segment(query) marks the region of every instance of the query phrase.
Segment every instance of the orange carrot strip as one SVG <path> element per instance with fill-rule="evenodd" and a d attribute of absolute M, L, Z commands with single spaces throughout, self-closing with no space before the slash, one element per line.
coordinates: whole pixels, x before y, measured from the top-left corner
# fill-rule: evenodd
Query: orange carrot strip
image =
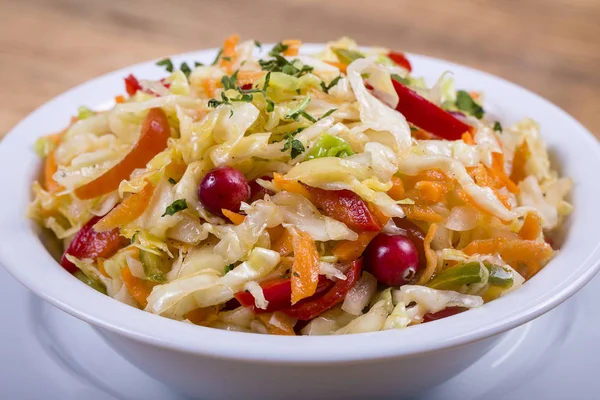
<path fill-rule="evenodd" d="M 150 294 L 154 285 L 151 282 L 143 280 L 134 276 L 128 266 L 125 266 L 121 271 L 121 278 L 125 286 L 129 293 L 139 305 L 143 308 L 145 308 L 147 304 L 147 298 Z"/>
<path fill-rule="evenodd" d="M 336 256 L 339 262 L 350 262 L 358 259 L 362 254 L 370 242 L 376 236 L 380 233 L 378 232 L 372 232 L 365 231 L 358 233 L 358 238 L 354 241 L 346 240 L 338 242 L 332 250 L 332 255 Z"/>
<path fill-rule="evenodd" d="M 207 97 L 214 97 L 215 95 L 216 90 L 217 86 L 217 82 L 215 79 L 211 78 L 206 78 L 208 79 L 203 79 L 201 83 Z"/>
<path fill-rule="evenodd" d="M 527 175 L 525 171 L 525 166 L 530 156 L 530 152 L 526 141 L 525 141 L 516 148 L 513 160 L 512 171 L 510 177 L 512 181 L 517 183 L 523 180 Z"/>
<path fill-rule="evenodd" d="M 400 200 L 405 199 L 406 195 L 404 187 L 402 180 L 398 177 L 393 175 L 392 180 L 392 187 L 387 193 L 392 199 L 396 200 Z"/>
<path fill-rule="evenodd" d="M 315 292 L 317 288 L 319 272 L 319 255 L 315 243 L 312 239 L 309 234 L 297 229 L 292 241 L 294 254 L 294 261 L 292 267 L 291 283 L 292 293 L 291 299 L 293 304 L 305 298 L 312 296 Z"/>
<path fill-rule="evenodd" d="M 542 232 L 542 221 L 538 214 L 529 212 L 531 213 L 527 213 L 522 226 L 518 233 L 521 238 L 525 240 L 537 240 Z"/>
<path fill-rule="evenodd" d="M 104 258 L 99 257 L 97 260 L 97 264 L 99 272 L 104 276 L 107 277 L 109 277 L 104 267 Z"/>
<path fill-rule="evenodd" d="M 126 198 L 117 206 L 94 225 L 94 230 L 97 232 L 105 232 L 132 222 L 141 216 L 148 206 L 156 187 L 147 182 L 142 191 L 132 194 Z"/>
<path fill-rule="evenodd" d="M 437 263 L 437 257 L 435 253 L 431 248 L 431 243 L 434 238 L 437 231 L 438 225 L 436 224 L 431 224 L 423 242 L 424 250 L 426 261 L 426 267 L 420 275 L 416 283 L 421 285 L 427 283 L 431 278 L 436 271 Z"/>
<path fill-rule="evenodd" d="M 55 154 L 53 150 L 45 159 L 44 168 L 44 186 L 47 191 L 51 193 L 58 192 L 64 188 L 54 180 L 53 176 L 56 172 L 58 168 L 55 159 Z"/>
<path fill-rule="evenodd" d="M 266 230 L 269 234 L 271 242 L 272 243 L 273 243 L 277 240 L 283 236 L 283 234 L 288 230 L 281 225 L 277 225 L 277 226 L 270 228 L 266 228 Z"/>
<path fill-rule="evenodd" d="M 218 312 L 216 307 L 208 307 L 204 308 L 200 308 L 193 310 L 189 312 L 184 315 L 184 319 L 188 319 L 190 321 L 194 324 L 204 326 L 208 326 L 218 318 Z"/>
<path fill-rule="evenodd" d="M 420 181 L 416 183 L 415 187 L 420 193 L 420 197 L 425 200 L 431 202 L 439 202 L 443 200 L 448 192 L 450 191 L 451 187 L 443 182 L 427 181 Z"/>
<path fill-rule="evenodd" d="M 302 184 L 297 181 L 289 180 L 285 179 L 281 174 L 275 173 L 273 175 L 273 182 L 279 187 L 283 190 L 293 193 L 299 194 L 305 197 L 310 200 L 312 200 L 312 197 L 309 192 Z"/>
<path fill-rule="evenodd" d="M 492 238 L 490 239 L 476 240 L 472 242 L 463 249 L 463 252 L 468 255 L 479 254 L 499 254 L 505 262 L 522 274 L 527 280 L 538 272 L 541 268 L 552 256 L 553 250 L 549 244 L 539 241 L 503 238 Z"/>
<path fill-rule="evenodd" d="M 338 68 L 342 73 L 346 73 L 347 65 L 339 62 L 329 61 L 325 61 L 325 63 L 326 63 L 333 66 Z"/>
<path fill-rule="evenodd" d="M 236 225 L 240 225 L 245 220 L 245 216 L 226 209 L 222 209 L 221 212 L 222 210 L 223 215 L 229 219 L 232 223 Z"/>
<path fill-rule="evenodd" d="M 476 143 L 473 137 L 470 132 L 466 132 L 462 134 L 462 139 L 466 144 L 471 145 L 475 145 Z"/>
<path fill-rule="evenodd" d="M 120 95 L 119 95 L 115 97 L 115 102 L 119 104 L 122 103 L 124 103 L 126 100 L 124 96 Z"/>
<path fill-rule="evenodd" d="M 260 314 L 256 315 L 259 320 L 261 320 L 267 329 L 268 333 L 278 335 L 296 335 L 294 329 L 294 328 L 286 318 L 280 318 L 277 320 L 277 324 L 272 323 L 271 319 L 274 313 L 269 313 L 265 314 Z"/>
<path fill-rule="evenodd" d="M 298 55 L 299 49 L 303 41 L 295 39 L 291 39 L 293 40 L 285 40 L 281 43 L 289 47 L 283 52 L 284 57 L 285 56 L 294 56 Z"/>
<path fill-rule="evenodd" d="M 221 56 L 219 60 L 219 66 L 225 69 L 228 74 L 232 74 L 232 67 L 235 60 L 236 52 L 236 47 L 240 39 L 240 37 L 236 34 L 230 36 L 225 40 Z"/>
<path fill-rule="evenodd" d="M 272 240 L 271 250 L 278 252 L 282 256 L 286 256 L 290 254 L 293 250 L 293 236 L 289 230 L 285 229 L 281 236 L 273 241 Z"/>
<path fill-rule="evenodd" d="M 497 178 L 502 182 L 511 193 L 518 194 L 520 193 L 520 189 L 506 174 L 504 167 L 504 157 L 503 153 L 492 153 L 492 170 Z"/>
<path fill-rule="evenodd" d="M 253 84 L 260 79 L 266 75 L 266 71 L 239 71 L 237 76 L 236 85 L 241 87 L 249 84 Z"/>
<path fill-rule="evenodd" d="M 444 218 L 440 215 L 435 212 L 431 207 L 422 205 L 418 205 L 404 205 L 403 209 L 407 218 L 417 220 L 424 221 L 432 223 L 437 223 L 442 222 Z"/>

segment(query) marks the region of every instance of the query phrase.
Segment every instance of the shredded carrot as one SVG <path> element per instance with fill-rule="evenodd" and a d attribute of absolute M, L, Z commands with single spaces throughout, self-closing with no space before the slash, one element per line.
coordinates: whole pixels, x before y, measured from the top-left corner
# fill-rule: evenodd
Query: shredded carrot
<path fill-rule="evenodd" d="M 222 211 L 223 215 L 229 219 L 233 224 L 238 225 L 239 225 L 244 222 L 245 218 L 245 216 L 226 209 L 225 209 L 220 210 Z"/>
<path fill-rule="evenodd" d="M 129 293 L 138 304 L 143 308 L 145 308 L 147 304 L 147 298 L 150 294 L 154 285 L 153 283 L 133 276 L 129 267 L 125 266 L 121 271 L 121 278 L 125 286 Z"/>
<path fill-rule="evenodd" d="M 341 73 L 346 73 L 347 65 L 339 62 L 331 61 L 326 61 L 324 62 L 335 67 L 339 69 Z"/>
<path fill-rule="evenodd" d="M 111 230 L 115 228 L 120 227 L 134 221 L 143 214 L 149 204 L 155 189 L 155 187 L 148 182 L 140 192 L 132 194 L 124 200 L 93 226 L 96 232 L 102 232 Z"/>
<path fill-rule="evenodd" d="M 99 272 L 104 276 L 107 277 L 109 277 L 104 267 L 104 258 L 99 257 L 97 260 L 97 264 Z"/>
<path fill-rule="evenodd" d="M 214 97 L 215 95 L 216 90 L 217 86 L 217 82 L 215 79 L 211 78 L 205 78 L 207 79 L 203 79 L 201 83 L 205 93 L 207 97 Z"/>
<path fill-rule="evenodd" d="M 444 217 L 437 213 L 429 206 L 423 205 L 413 204 L 415 205 L 404 205 L 403 209 L 407 218 L 415 220 L 423 221 L 433 223 L 438 223 L 443 221 Z"/>
<path fill-rule="evenodd" d="M 315 243 L 309 234 L 300 230 L 296 230 L 292 240 L 294 255 L 294 261 L 292 267 L 291 284 L 292 294 L 291 299 L 293 304 L 314 294 L 317 288 L 319 272 L 319 255 Z"/>
<path fill-rule="evenodd" d="M 268 333 L 278 335 L 295 335 L 294 327 L 292 319 L 281 312 L 277 313 L 259 314 L 258 313 L 257 317 L 264 324 L 267 329 Z M 274 324 L 273 319 L 277 319 Z"/>
<path fill-rule="evenodd" d="M 518 194 L 520 193 L 520 189 L 518 187 L 506 174 L 504 167 L 504 157 L 503 153 L 492 153 L 492 170 L 498 180 L 502 182 L 511 193 Z"/>
<path fill-rule="evenodd" d="M 386 225 L 387 223 L 391 218 L 383 213 L 377 206 L 372 203 L 368 203 L 367 205 L 369 210 L 375 217 L 378 221 L 380 226 L 382 227 Z"/>
<path fill-rule="evenodd" d="M 239 42 L 240 38 L 237 34 L 235 34 L 228 37 L 225 41 L 223 47 L 221 56 L 219 60 L 219 66 L 225 69 L 228 74 L 230 74 L 234 71 L 232 69 L 235 61 L 236 55 L 236 47 Z"/>
<path fill-rule="evenodd" d="M 285 229 L 281 236 L 272 242 L 271 250 L 278 252 L 282 256 L 286 256 L 290 254 L 294 250 L 293 245 L 293 236 L 288 229 Z"/>
<path fill-rule="evenodd" d="M 336 256 L 339 262 L 348 262 L 353 261 L 359 258 L 369 244 L 379 232 L 374 232 L 365 231 L 358 233 L 358 238 L 354 241 L 346 240 L 338 242 L 332 250 L 332 255 Z"/>
<path fill-rule="evenodd" d="M 56 172 L 58 168 L 55 159 L 55 154 L 53 150 L 51 153 L 49 153 L 45 160 L 44 167 L 44 186 L 47 191 L 51 193 L 56 193 L 64 188 L 54 180 L 53 176 Z"/>
<path fill-rule="evenodd" d="M 295 39 L 291 39 L 293 40 L 285 40 L 281 43 L 289 47 L 283 52 L 284 57 L 285 56 L 294 56 L 298 55 L 299 49 L 303 41 Z"/>
<path fill-rule="evenodd" d="M 184 319 L 187 319 L 194 324 L 203 326 L 207 326 L 218 319 L 218 311 L 216 307 L 207 307 L 203 308 L 198 308 L 189 312 L 184 315 Z"/>
<path fill-rule="evenodd" d="M 472 98 L 472 99 L 476 101 L 480 99 L 481 95 L 480 96 L 480 92 L 472 91 L 470 91 L 469 94 Z"/>
<path fill-rule="evenodd" d="M 430 133 L 422 129 L 411 127 L 411 136 L 416 139 L 419 140 L 433 140 L 438 139 L 440 138 L 435 135 Z"/>
<path fill-rule="evenodd" d="M 512 208 L 508 197 L 500 192 L 499 189 L 505 186 L 494 169 L 490 169 L 479 163 L 476 167 L 468 167 L 467 170 L 477 185 L 481 186 L 488 187 L 494 192 L 496 196 L 502 203 L 508 209 Z M 516 185 L 511 182 L 517 190 Z M 506 179 L 510 181 L 507 177 Z"/>
<path fill-rule="evenodd" d="M 402 178 L 396 177 L 398 176 L 393 176 L 392 179 L 392 187 L 387 193 L 392 199 L 397 200 L 401 200 L 405 198 L 406 196 L 403 183 L 401 179 Z"/>
<path fill-rule="evenodd" d="M 419 192 L 420 196 L 419 197 L 427 201 L 435 203 L 442 201 L 445 197 L 448 192 L 453 188 L 444 182 L 426 181 L 420 181 L 416 183 L 415 187 Z"/>
<path fill-rule="evenodd" d="M 475 145 L 476 143 L 473 137 L 470 132 L 466 132 L 462 134 L 462 139 L 466 144 L 471 145 Z"/>
<path fill-rule="evenodd" d="M 472 242 L 463 249 L 463 252 L 468 255 L 479 254 L 497 254 L 501 256 L 503 260 L 520 273 L 527 279 L 536 274 L 541 268 L 551 257 L 553 253 L 552 247 L 547 243 L 540 241 L 516 239 L 504 238 L 492 238 L 490 239 L 476 240 Z"/>
<path fill-rule="evenodd" d="M 309 192 L 300 182 L 286 179 L 281 174 L 275 173 L 273 175 L 273 182 L 279 187 L 283 190 L 292 193 L 300 194 L 310 200 L 312 200 L 312 197 Z"/>
<path fill-rule="evenodd" d="M 237 77 L 236 84 L 241 87 L 249 84 L 253 84 L 260 79 L 266 75 L 266 71 L 239 71 Z"/>
<path fill-rule="evenodd" d="M 417 281 L 417 284 L 422 285 L 428 282 L 436 271 L 437 265 L 437 257 L 435 253 L 431 248 L 431 243 L 435 236 L 437 231 L 438 225 L 436 224 L 431 224 L 423 242 L 424 250 L 426 261 L 426 267 L 420 275 Z"/>
<path fill-rule="evenodd" d="M 120 95 L 119 95 L 115 97 L 115 101 L 117 104 L 124 103 L 126 100 L 124 96 Z"/>
<path fill-rule="evenodd" d="M 525 141 L 516 148 L 513 160 L 512 169 L 510 179 L 514 182 L 518 183 L 524 179 L 527 175 L 525 171 L 525 167 L 528 160 L 530 156 L 530 152 L 526 141 Z"/>
<path fill-rule="evenodd" d="M 525 218 L 520 230 L 519 230 L 518 234 L 522 239 L 527 240 L 537 240 L 542 232 L 542 221 L 538 214 L 530 212 L 525 216 Z"/>
<path fill-rule="evenodd" d="M 269 234 L 270 239 L 271 243 L 273 243 L 277 240 L 283 236 L 283 235 L 287 230 L 282 225 L 278 225 L 270 228 L 266 228 L 266 230 Z"/>

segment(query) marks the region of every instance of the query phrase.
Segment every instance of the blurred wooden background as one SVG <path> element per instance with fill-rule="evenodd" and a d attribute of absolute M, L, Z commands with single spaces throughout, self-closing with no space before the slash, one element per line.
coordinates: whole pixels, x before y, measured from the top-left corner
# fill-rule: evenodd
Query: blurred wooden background
<path fill-rule="evenodd" d="M 253 38 L 266 42 L 289 38 L 297 38 L 312 42 L 325 41 L 347 35 L 366 45 L 375 44 L 438 57 L 475 67 L 511 80 L 546 97 L 568 111 L 600 137 L 600 0 L 422 0 L 416 1 L 366 0 L 250 0 L 246 1 L 170 0 L 0 0 L 0 136 L 35 108 L 60 93 L 95 76 L 138 62 L 171 54 L 220 45 L 226 35 L 236 31 L 244 38 Z"/>

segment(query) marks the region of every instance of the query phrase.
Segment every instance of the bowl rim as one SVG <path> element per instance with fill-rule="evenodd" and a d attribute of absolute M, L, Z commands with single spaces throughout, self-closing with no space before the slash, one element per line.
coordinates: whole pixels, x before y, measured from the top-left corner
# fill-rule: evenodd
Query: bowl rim
<path fill-rule="evenodd" d="M 394 330 L 353 335 L 285 337 L 232 332 L 186 324 L 136 309 L 94 291 L 69 275 L 50 255 L 40 242 L 34 222 L 27 220 L 24 214 L 30 195 L 30 185 L 38 170 L 31 147 L 35 138 L 50 131 L 42 122 L 50 120 L 49 126 L 59 129 L 65 116 L 90 97 L 99 99 L 107 93 L 114 92 L 108 98 L 114 97 L 115 84 L 128 74 L 145 70 L 144 76 L 152 75 L 161 76 L 150 68 L 154 61 L 147 61 L 102 75 L 65 92 L 36 109 L 12 129 L 0 143 L 0 171 L 19 171 L 1 174 L 3 187 L 16 195 L 0 207 L 0 262 L 9 273 L 38 296 L 64 311 L 95 326 L 149 345 L 210 357 L 269 363 L 303 364 L 312 363 L 327 364 L 378 360 L 440 351 L 483 339 L 511 329 L 543 314 L 567 299 L 587 283 L 600 270 L 600 236 L 589 225 L 600 218 L 600 211 L 586 210 L 595 214 L 576 219 L 580 226 L 585 218 L 590 222 L 579 232 L 570 231 L 570 237 L 582 234 L 589 235 L 582 246 L 572 245 L 558 255 L 550 264 L 560 264 L 549 273 L 546 268 L 519 290 L 479 308 L 445 319 L 399 331 Z M 579 143 L 582 151 L 587 152 L 588 163 L 600 170 L 600 145 L 590 132 L 562 109 L 528 90 L 488 73 L 440 59 L 408 53 L 413 63 L 438 65 L 456 72 L 465 73 L 522 97 L 567 125 L 578 138 L 564 143 Z M 174 61 L 193 58 L 207 60 L 213 59 L 218 49 L 208 49 L 171 56 Z M 567 257 L 578 262 L 565 276 L 555 270 L 568 267 Z M 304 49 L 314 53 L 322 44 L 304 44 Z M 585 195 L 600 193 L 598 189 L 586 187 Z M 547 284 L 549 289 L 540 289 Z"/>

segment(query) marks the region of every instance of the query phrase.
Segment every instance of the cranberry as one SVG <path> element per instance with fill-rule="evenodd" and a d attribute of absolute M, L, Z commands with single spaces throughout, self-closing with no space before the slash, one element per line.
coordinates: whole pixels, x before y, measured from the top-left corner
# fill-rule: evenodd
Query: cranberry
<path fill-rule="evenodd" d="M 264 188 L 257 183 L 256 179 L 249 182 L 250 192 L 250 197 L 249 202 L 251 203 L 257 200 L 265 199 L 264 198 L 266 194 L 272 195 L 275 193 L 270 190 Z M 273 179 L 267 176 L 263 176 L 258 179 L 269 181 Z"/>
<path fill-rule="evenodd" d="M 393 287 L 398 287 L 411 281 L 417 272 L 419 265 L 419 254 L 414 243 L 408 237 L 400 235 L 391 235 L 380 233 L 370 243 L 363 254 L 366 268 L 371 272 L 380 283 Z"/>
<path fill-rule="evenodd" d="M 250 188 L 244 176 L 240 171 L 228 166 L 222 166 L 214 169 L 208 172 L 199 184 L 198 193 L 199 200 L 206 209 L 212 213 L 218 215 L 222 214 L 221 210 L 225 209 L 236 212 L 240 210 L 240 206 L 242 202 L 248 201 L 250 194 Z"/>

